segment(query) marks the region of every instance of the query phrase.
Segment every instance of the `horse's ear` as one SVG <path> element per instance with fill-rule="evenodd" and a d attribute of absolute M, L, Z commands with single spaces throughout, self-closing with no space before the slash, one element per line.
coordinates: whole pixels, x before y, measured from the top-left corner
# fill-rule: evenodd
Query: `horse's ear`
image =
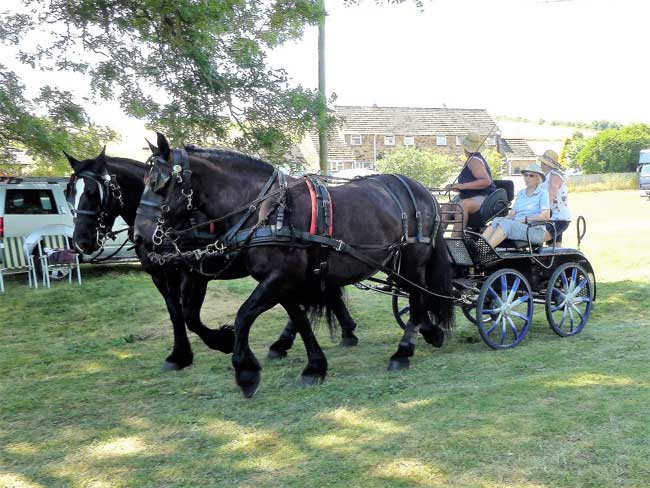
<path fill-rule="evenodd" d="M 170 147 L 168 142 L 165 136 L 161 133 L 157 131 L 157 143 L 159 154 L 164 160 L 169 161 L 171 153 Z"/>
<path fill-rule="evenodd" d="M 154 145 L 147 139 L 145 138 L 149 147 L 151 151 L 154 156 L 158 156 L 160 153 L 158 148 Z"/>
<path fill-rule="evenodd" d="M 105 164 L 106 162 L 106 157 L 105 153 L 106 149 L 106 146 L 104 145 L 101 152 L 95 160 L 101 164 Z"/>
<path fill-rule="evenodd" d="M 63 152 L 63 153 L 66 157 L 73 171 L 77 171 L 77 170 L 80 166 L 80 162 L 70 155 L 64 151 Z"/>

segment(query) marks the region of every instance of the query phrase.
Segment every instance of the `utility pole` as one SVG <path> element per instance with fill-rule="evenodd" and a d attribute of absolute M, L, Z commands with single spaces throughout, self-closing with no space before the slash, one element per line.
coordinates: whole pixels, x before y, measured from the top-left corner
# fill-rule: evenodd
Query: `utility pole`
<path fill-rule="evenodd" d="M 326 15 L 324 15 L 319 22 L 318 31 L 318 56 L 319 94 L 321 105 L 320 112 L 318 116 L 319 136 L 319 162 L 321 175 L 328 175 L 329 171 L 327 155 L 327 129 L 326 125 L 327 113 L 327 105 L 325 65 L 325 21 Z M 325 0 L 321 0 L 321 5 L 325 13 Z"/>

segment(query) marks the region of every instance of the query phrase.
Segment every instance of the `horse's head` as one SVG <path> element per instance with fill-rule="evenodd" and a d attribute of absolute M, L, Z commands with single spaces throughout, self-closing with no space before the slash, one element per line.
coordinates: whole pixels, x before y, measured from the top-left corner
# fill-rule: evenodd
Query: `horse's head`
<path fill-rule="evenodd" d="M 73 237 L 73 241 L 77 249 L 85 253 L 91 253 L 97 250 L 101 245 L 101 238 L 105 232 L 110 230 L 120 210 L 120 200 L 116 198 L 111 189 L 111 180 L 106 163 L 105 147 L 96 158 L 79 161 L 64 152 L 73 170 L 72 174 L 65 190 L 66 198 L 75 215 Z"/>
<path fill-rule="evenodd" d="M 136 244 L 141 245 L 150 250 L 154 247 L 162 244 L 164 230 L 178 228 L 186 224 L 190 217 L 193 207 L 191 173 L 187 154 L 182 150 L 171 150 L 168 142 L 164 135 L 157 133 L 157 147 L 149 144 L 152 151 L 151 166 L 148 174 L 145 178 L 145 188 L 138 208 L 134 226 L 134 239 Z"/>

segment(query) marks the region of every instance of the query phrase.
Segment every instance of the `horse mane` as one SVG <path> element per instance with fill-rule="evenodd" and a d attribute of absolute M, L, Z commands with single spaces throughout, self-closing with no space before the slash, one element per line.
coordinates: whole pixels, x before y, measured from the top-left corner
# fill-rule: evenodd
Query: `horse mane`
<path fill-rule="evenodd" d="M 246 168 L 254 170 L 273 170 L 273 166 L 269 163 L 261 159 L 250 156 L 246 154 L 231 150 L 216 149 L 212 148 L 208 149 L 193 145 L 185 145 L 185 150 L 190 154 L 195 154 L 206 153 L 212 157 L 218 158 L 218 160 L 212 159 L 206 159 L 214 164 L 219 163 L 225 163 L 231 165 L 235 165 L 242 169 Z"/>
<path fill-rule="evenodd" d="M 109 164 L 128 167 L 133 170 L 136 174 L 136 176 L 140 176 L 144 177 L 146 171 L 147 165 L 139 161 L 127 158 L 119 157 L 106 156 L 106 163 Z"/>

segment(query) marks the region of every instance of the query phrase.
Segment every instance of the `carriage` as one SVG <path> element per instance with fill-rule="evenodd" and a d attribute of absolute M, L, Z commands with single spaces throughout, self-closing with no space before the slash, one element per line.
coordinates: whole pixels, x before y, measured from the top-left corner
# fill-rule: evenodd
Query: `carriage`
<path fill-rule="evenodd" d="M 95 243 L 99 228 L 119 214 L 133 224 L 133 238 L 140 257 L 166 301 L 174 330 L 174 346 L 163 369 L 180 369 L 193 363 L 186 328 L 197 333 L 209 348 L 231 353 L 236 381 L 246 398 L 254 395 L 260 386 L 261 366 L 247 342 L 251 327 L 260 314 L 280 303 L 290 319 L 280 337 L 269 347 L 269 358 L 285 357 L 298 333 L 303 339 L 308 361 L 300 376 L 304 384 L 316 384 L 324 380 L 329 366 L 311 326 L 309 312 L 325 312 L 333 332 L 333 315 L 341 325 L 342 346 L 356 345 L 355 325 L 341 297 L 342 287 L 356 282 L 361 288 L 380 290 L 377 282 L 389 286 L 396 318 L 404 330 L 396 351 L 389 359 L 388 370 L 408 369 L 418 334 L 435 347 L 442 347 L 456 304 L 475 325 L 487 344 L 496 349 L 514 347 L 525 337 L 532 320 L 534 303 L 544 302 L 551 328 L 563 337 L 579 333 L 587 322 L 597 291 L 592 265 L 578 249 L 535 247 L 529 242 L 504 243 L 504 247 L 494 250 L 478 233 L 488 220 L 507 211 L 515 193 L 511 183 L 489 195 L 459 237 L 443 234 L 444 215 L 436 199 L 420 183 L 402 175 L 379 175 L 356 179 L 329 189 L 317 174 L 298 179 L 284 175 L 268 163 L 239 153 L 190 146 L 172 150 L 163 134 L 159 134 L 148 167 L 135 161 L 108 160 L 103 152 L 95 159 L 80 161 L 68 157 L 74 172 L 68 188 L 77 188 L 78 177 L 85 181 L 76 211 L 75 241 L 82 249 Z M 237 312 L 234 327 L 208 328 L 199 318 L 208 280 L 238 278 L 250 275 L 259 283 Z M 113 198 L 109 182 L 114 180 L 124 187 L 125 199 Z M 374 276 L 379 270 L 388 276 L 384 281 Z"/>
<path fill-rule="evenodd" d="M 514 195 L 512 181 L 496 180 L 498 190 L 488 197 L 477 214 L 471 216 L 462 237 L 453 237 L 448 231 L 445 235 L 445 242 L 454 271 L 453 288 L 454 300 L 468 320 L 476 326 L 484 342 L 493 349 L 514 348 L 524 339 L 532 323 L 535 304 L 543 305 L 549 325 L 554 332 L 563 337 L 576 335 L 586 326 L 596 295 L 596 280 L 592 265 L 578 247 L 586 231 L 586 223 L 582 215 L 576 222 L 578 249 L 536 246 L 529 241 L 505 241 L 496 249 L 492 248 L 479 232 L 492 218 L 506 214 Z M 393 314 L 399 326 L 405 328 L 405 317 L 409 312 L 408 293 L 392 281 L 371 278 L 373 284 L 361 283 L 357 287 L 383 292 L 388 284 L 392 298 Z M 460 210 L 452 207 L 449 213 L 462 214 Z"/>

